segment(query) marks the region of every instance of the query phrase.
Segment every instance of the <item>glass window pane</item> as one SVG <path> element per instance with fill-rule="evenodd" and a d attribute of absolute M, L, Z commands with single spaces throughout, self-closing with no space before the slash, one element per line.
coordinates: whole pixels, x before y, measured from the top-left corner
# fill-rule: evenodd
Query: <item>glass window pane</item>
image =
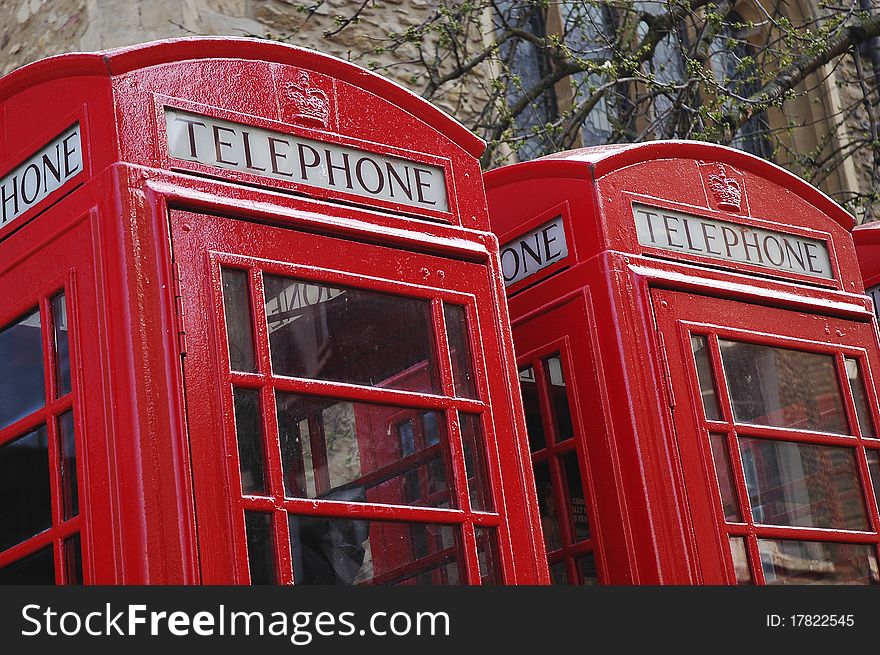
<path fill-rule="evenodd" d="M 77 455 L 76 451 L 73 412 L 69 411 L 59 417 L 58 422 L 60 454 L 60 465 L 63 517 L 64 521 L 78 515 Z"/>
<path fill-rule="evenodd" d="M 854 530 L 864 530 L 868 528 L 863 494 L 860 486 L 854 449 L 740 437 L 740 447 L 754 520 L 759 523 L 776 525 Z"/>
<path fill-rule="evenodd" d="M 572 536 L 575 542 L 590 539 L 590 528 L 585 499 L 586 495 L 578 463 L 577 453 L 573 451 L 564 455 L 560 458 L 567 482 L 567 498 L 572 529 Z"/>
<path fill-rule="evenodd" d="M 460 584 L 460 568 L 462 560 L 460 530 L 457 526 L 302 516 L 289 516 L 289 523 L 295 584 L 358 585 L 430 584 L 439 585 Z"/>
<path fill-rule="evenodd" d="M 443 303 L 444 314 L 451 359 L 455 392 L 458 397 L 473 398 L 477 397 L 475 380 L 473 371 L 468 328 L 465 307 Z"/>
<path fill-rule="evenodd" d="M 441 412 L 430 411 L 422 413 L 421 418 L 422 427 L 425 443 L 430 446 L 440 443 L 440 436 L 441 432 L 439 423 L 442 417 Z"/>
<path fill-rule="evenodd" d="M 280 375 L 421 392 L 441 393 L 433 345 L 434 335 L 430 301 L 350 288 L 341 288 L 267 275 L 263 277 L 273 372 Z"/>
<path fill-rule="evenodd" d="M 706 419 L 711 420 L 722 420 L 721 413 L 710 356 L 709 342 L 705 336 L 693 335 L 691 341 L 700 387 L 702 402 Z"/>
<path fill-rule="evenodd" d="M 489 482 L 489 475 L 487 465 L 486 447 L 483 435 L 481 416 L 477 415 L 459 413 L 460 426 L 472 509 L 479 511 L 492 511 L 494 507 Z"/>
<path fill-rule="evenodd" d="M 481 580 L 481 585 L 498 585 L 503 583 L 500 555 L 497 539 L 497 529 L 475 526 L 475 531 Z"/>
<path fill-rule="evenodd" d="M 356 403 L 277 392 L 278 422 L 282 444 L 289 444 L 282 450 L 285 476 L 288 481 L 286 492 L 292 497 L 301 497 L 388 504 L 451 506 L 456 504 L 450 486 L 451 477 L 447 469 L 448 440 L 445 420 L 429 421 L 429 425 L 436 426 L 436 441 L 430 443 L 421 427 L 413 431 L 412 453 L 405 455 L 403 451 L 410 444 L 400 436 L 399 427 L 406 435 L 410 428 L 403 425 L 421 426 L 425 411 L 370 403 Z M 308 440 L 296 436 L 297 427 L 306 422 L 315 426 L 308 460 L 301 448 Z M 290 472 L 313 471 L 315 489 L 304 486 Z"/>
<path fill-rule="evenodd" d="M 11 424 L 43 406 L 45 401 L 40 312 L 36 310 L 10 326 L 0 329 L 0 429 Z"/>
<path fill-rule="evenodd" d="M 594 554 L 590 553 L 577 560 L 577 566 L 581 585 L 597 585 L 599 584 L 596 564 Z"/>
<path fill-rule="evenodd" d="M 246 494 L 265 494 L 268 490 L 266 484 L 264 468 L 264 452 L 262 435 L 259 390 L 235 388 L 234 393 L 234 406 L 242 490 Z"/>
<path fill-rule="evenodd" d="M 397 426 L 398 436 L 400 440 L 402 456 L 406 457 L 415 453 L 416 449 L 414 427 L 412 421 L 407 420 Z"/>
<path fill-rule="evenodd" d="M 401 453 L 402 457 L 408 457 L 416 452 L 416 435 L 412 420 L 407 420 L 402 423 L 397 425 L 396 430 L 400 441 Z M 407 502 L 414 502 L 421 498 L 423 494 L 419 470 L 409 470 L 404 477 L 404 491 Z"/>
<path fill-rule="evenodd" d="M 64 557 L 66 569 L 66 583 L 69 585 L 83 585 L 82 563 L 80 533 L 76 533 L 65 540 L 63 544 Z"/>
<path fill-rule="evenodd" d="M 245 511 L 245 517 L 250 577 L 252 585 L 272 585 L 277 583 L 277 579 L 275 567 L 275 551 L 274 538 L 271 514 L 259 512 Z"/>
<path fill-rule="evenodd" d="M 249 291 L 249 275 L 247 271 L 231 269 L 223 269 L 222 273 L 223 291 L 227 336 L 231 370 L 247 372 L 252 372 L 256 371 L 251 305 Z"/>
<path fill-rule="evenodd" d="M 709 436 L 714 465 L 720 491 L 725 520 L 731 522 L 742 522 L 735 487 L 726 435 L 712 432 Z"/>
<path fill-rule="evenodd" d="M 719 340 L 727 383 L 733 404 L 735 420 L 743 423 L 845 434 L 849 432 L 833 356 L 724 340 Z"/>
<path fill-rule="evenodd" d="M 24 557 L 0 569 L 0 585 L 54 585 L 56 581 L 52 547 L 48 546 Z"/>
<path fill-rule="evenodd" d="M 561 361 L 559 354 L 544 360 L 544 366 L 547 379 L 556 436 L 556 441 L 560 442 L 572 438 L 574 433 Z"/>
<path fill-rule="evenodd" d="M 875 450 L 866 450 L 868 466 L 872 482 L 876 503 L 878 503 L 878 508 L 880 508 L 880 453 Z"/>
<path fill-rule="evenodd" d="M 874 436 L 876 433 L 868 404 L 867 396 L 863 380 L 861 376 L 859 362 L 853 358 L 845 358 L 845 366 L 850 388 L 852 392 L 858 421 L 862 436 Z"/>
<path fill-rule="evenodd" d="M 865 544 L 848 544 L 782 540 L 758 539 L 758 547 L 765 580 L 768 585 L 785 584 L 879 584 L 880 580 L 874 546 Z"/>
<path fill-rule="evenodd" d="M 753 582 L 748 560 L 746 544 L 744 537 L 730 537 L 729 541 L 734 567 L 736 581 L 738 585 L 751 585 Z"/>
<path fill-rule="evenodd" d="M 290 423 L 280 427 L 279 435 L 282 460 L 285 495 L 289 497 L 314 497 L 318 494 L 315 472 L 315 465 L 312 453 L 312 433 L 308 419 L 303 419 L 296 423 Z"/>
<path fill-rule="evenodd" d="M 519 377 L 525 413 L 526 424 L 530 449 L 533 452 L 543 449 L 546 445 L 546 439 L 542 421 L 539 396 L 533 367 L 527 366 L 519 370 Z"/>
<path fill-rule="evenodd" d="M 52 522 L 50 491 L 48 440 L 46 426 L 42 426 L 33 432 L 0 446 L 0 552 L 51 527 Z"/>
<path fill-rule="evenodd" d="M 536 487 L 539 504 L 539 508 L 546 549 L 549 553 L 562 547 L 561 534 L 556 504 L 556 498 L 551 479 L 550 468 L 547 462 L 540 462 L 535 464 L 534 469 Z"/>
<path fill-rule="evenodd" d="M 51 302 L 54 327 L 55 355 L 56 361 L 57 393 L 58 397 L 64 396 L 71 391 L 70 363 L 67 310 L 65 296 L 63 293 L 54 297 Z"/>
<path fill-rule="evenodd" d="M 551 565 L 550 569 L 551 585 L 568 585 L 569 583 L 564 560 Z"/>

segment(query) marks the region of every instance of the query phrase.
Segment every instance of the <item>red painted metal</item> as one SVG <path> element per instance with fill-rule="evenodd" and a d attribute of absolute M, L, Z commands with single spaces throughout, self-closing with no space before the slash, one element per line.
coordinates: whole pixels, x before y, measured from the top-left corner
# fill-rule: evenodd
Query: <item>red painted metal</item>
<path fill-rule="evenodd" d="M 864 454 L 880 447 L 876 437 L 858 432 L 855 406 L 844 369 L 844 355 L 859 360 L 873 419 L 877 421 L 877 390 L 870 373 L 880 370 L 878 338 L 861 281 L 851 234 L 852 218 L 824 194 L 780 168 L 742 152 L 703 143 L 659 142 L 576 150 L 494 170 L 485 175 L 492 227 L 503 247 L 559 216 L 567 238 L 568 255 L 507 288 L 519 366 L 533 364 L 548 353 L 559 351 L 570 370 L 567 388 L 581 464 L 587 468 L 583 480 L 599 583 L 648 584 L 736 583 L 728 535 L 744 535 L 753 582 L 764 583 L 758 539 L 801 539 L 869 544 L 877 558 L 880 536 L 876 503 Z M 724 421 L 704 418 L 690 335 L 707 334 L 720 397 L 729 397 L 717 343 L 718 336 L 833 355 L 835 376 L 844 396 L 849 436 L 747 425 L 732 419 L 729 400 L 724 400 Z M 859 485 L 865 499 L 868 529 L 860 531 L 764 526 L 752 518 L 744 471 L 736 461 L 740 436 L 849 447 L 857 454 Z M 672 249 L 639 244 L 632 203 L 742 226 L 824 241 L 828 250 L 831 278 L 704 255 L 693 248 Z M 725 434 L 735 463 L 734 486 L 744 515 L 743 523 L 725 522 L 708 442 L 709 431 Z M 568 556 L 564 548 L 550 557 Z"/>
<path fill-rule="evenodd" d="M 0 171 L 5 176 L 70 126 L 80 123 L 83 171 L 0 229 L 0 328 L 48 300 L 62 287 L 67 294 L 75 378 L 71 394 L 0 431 L 0 444 L 74 407 L 78 449 L 81 515 L 0 554 L 0 568 L 52 542 L 59 572 L 62 538 L 81 532 L 85 583 L 246 583 L 250 578 L 243 510 L 262 510 L 271 516 L 276 580 L 294 582 L 288 514 L 455 525 L 461 580 L 478 584 L 485 527 L 497 533 L 502 583 L 548 582 L 528 455 L 496 240 L 490 231 L 478 158 L 484 144 L 458 123 L 409 92 L 363 69 L 322 54 L 258 40 L 198 38 L 173 40 L 99 53 L 64 55 L 34 63 L 0 80 L 3 123 L 0 139 Z M 284 498 L 281 454 L 269 444 L 265 464 L 270 495 L 241 494 L 232 386 L 260 390 L 262 430 L 268 443 L 279 438 L 274 390 L 439 412 L 445 419 L 451 507 L 406 506 Z M 273 375 L 262 289 L 263 271 L 429 300 L 442 389 L 435 395 Z M 166 107 L 442 169 L 449 209 L 433 209 L 290 181 L 173 158 L 166 142 Z M 255 372 L 230 372 L 219 267 L 247 269 L 258 366 Z M 442 307 L 446 301 L 466 308 L 476 399 L 456 397 Z M 472 508 L 458 412 L 481 416 L 487 481 L 495 503 L 490 512 Z M 292 110 L 288 93 L 304 74 L 315 86 L 306 92 L 326 109 L 321 122 Z M 52 474 L 55 514 L 59 511 L 57 470 Z M 47 388 L 53 385 L 51 357 L 45 361 Z"/>
<path fill-rule="evenodd" d="M 854 227 L 852 232 L 865 289 L 880 285 L 880 224 L 874 223 L 868 223 Z"/>

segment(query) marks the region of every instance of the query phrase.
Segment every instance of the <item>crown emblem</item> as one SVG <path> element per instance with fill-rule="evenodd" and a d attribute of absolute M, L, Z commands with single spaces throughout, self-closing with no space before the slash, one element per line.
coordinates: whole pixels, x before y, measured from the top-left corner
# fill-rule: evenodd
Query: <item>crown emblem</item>
<path fill-rule="evenodd" d="M 723 165 L 718 164 L 717 172 L 709 175 L 709 186 L 715 198 L 718 207 L 722 209 L 739 212 L 740 208 L 742 191 L 739 182 L 735 179 L 728 176 Z"/>
<path fill-rule="evenodd" d="M 294 81 L 287 83 L 284 89 L 285 97 L 293 103 L 294 111 L 293 118 L 319 123 L 325 128 L 329 125 L 330 113 L 330 105 L 327 94 L 323 90 L 313 87 L 307 71 L 298 71 Z"/>

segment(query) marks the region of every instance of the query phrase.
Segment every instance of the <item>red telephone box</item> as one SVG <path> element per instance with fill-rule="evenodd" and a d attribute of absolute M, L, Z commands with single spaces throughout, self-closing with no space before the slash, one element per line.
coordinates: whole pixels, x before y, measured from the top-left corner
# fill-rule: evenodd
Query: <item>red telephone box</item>
<path fill-rule="evenodd" d="M 490 232 L 478 159 L 484 144 L 456 122 L 400 87 L 341 60 L 288 46 L 261 41 L 199 38 L 168 41 L 95 54 L 72 54 L 37 62 L 0 80 L 3 121 L 0 190 L 0 581 L 66 583 L 297 583 L 301 584 L 536 583 L 547 577 L 528 460 L 496 241 Z"/>
<path fill-rule="evenodd" d="M 542 521 L 553 581 L 563 583 L 707 584 L 878 583 L 878 546 L 880 542 L 877 389 L 873 381 L 880 366 L 877 335 L 862 287 L 850 232 L 853 219 L 822 193 L 772 164 L 735 150 L 701 143 L 658 142 L 582 149 L 498 169 L 485 175 L 493 231 L 499 236 Z"/>

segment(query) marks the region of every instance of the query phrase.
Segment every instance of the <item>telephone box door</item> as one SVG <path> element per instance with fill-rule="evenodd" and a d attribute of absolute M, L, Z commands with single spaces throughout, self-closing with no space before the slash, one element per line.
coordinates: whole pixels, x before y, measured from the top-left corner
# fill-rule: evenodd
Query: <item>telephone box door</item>
<path fill-rule="evenodd" d="M 708 584 L 878 583 L 878 486 L 880 482 L 877 401 L 870 368 L 879 358 L 871 324 L 657 289 L 651 291 L 661 344 L 668 362 L 668 395 L 674 418 L 683 479 L 692 521 L 698 581 Z"/>
<path fill-rule="evenodd" d="M 586 462 L 602 457 L 601 449 L 589 450 L 588 444 L 597 445 L 590 437 L 606 434 L 601 412 L 592 410 L 598 406 L 598 385 L 595 379 L 591 343 L 588 330 L 589 318 L 582 298 L 575 299 L 530 319 L 514 328 L 518 367 L 542 526 L 552 582 L 556 584 L 596 584 L 605 577 L 597 554 L 592 480 L 586 475 Z M 583 326 L 580 335 L 573 332 L 576 326 Z"/>
<path fill-rule="evenodd" d="M 110 522 L 108 487 L 110 479 L 104 420 L 104 387 L 98 350 L 90 347 L 99 341 L 100 307 L 97 298 L 98 283 L 95 276 L 93 226 L 87 214 L 45 246 L 6 260 L 8 264 L 0 273 L 0 361 L 0 471 L 0 500 L 4 520 L 0 525 L 0 584 L 112 584 L 118 580 L 115 551 L 117 530 Z"/>
<path fill-rule="evenodd" d="M 494 388 L 502 366 L 487 266 L 240 220 L 172 211 L 172 234 L 182 293 L 184 364 L 202 581 L 208 583 L 381 584 L 515 582 L 514 540 L 530 534 L 526 520 L 504 508 L 528 506 L 517 484 L 501 487 L 503 468 L 514 467 L 513 454 L 498 451 L 494 426 L 512 424 L 506 390 Z"/>

